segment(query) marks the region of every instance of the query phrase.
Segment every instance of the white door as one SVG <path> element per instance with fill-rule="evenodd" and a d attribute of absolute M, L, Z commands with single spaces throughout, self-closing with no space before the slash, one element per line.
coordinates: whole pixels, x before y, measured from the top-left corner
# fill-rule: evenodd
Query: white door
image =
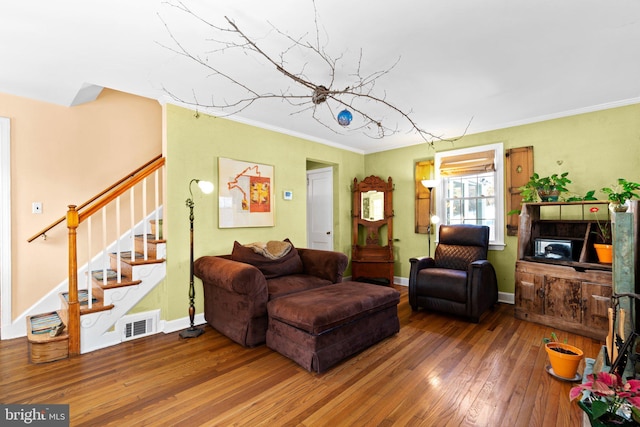
<path fill-rule="evenodd" d="M 307 171 L 307 239 L 308 247 L 314 249 L 333 250 L 333 170 L 330 166 L 326 168 L 318 169 Z"/>

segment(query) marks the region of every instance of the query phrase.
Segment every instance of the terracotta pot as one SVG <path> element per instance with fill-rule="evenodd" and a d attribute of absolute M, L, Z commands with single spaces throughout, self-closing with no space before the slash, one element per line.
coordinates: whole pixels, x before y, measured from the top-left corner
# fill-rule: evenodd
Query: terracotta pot
<path fill-rule="evenodd" d="M 598 258 L 599 262 L 601 263 L 612 264 L 612 250 L 613 246 L 610 244 L 601 244 L 595 243 L 594 245 Z"/>
<path fill-rule="evenodd" d="M 555 342 L 550 342 L 545 345 L 546 349 L 551 365 L 555 374 L 560 377 L 569 379 L 573 379 L 576 375 L 579 364 L 585 354 L 578 348 L 567 344 Z M 566 353 L 555 350 L 556 348 L 573 353 L 573 354 Z"/>

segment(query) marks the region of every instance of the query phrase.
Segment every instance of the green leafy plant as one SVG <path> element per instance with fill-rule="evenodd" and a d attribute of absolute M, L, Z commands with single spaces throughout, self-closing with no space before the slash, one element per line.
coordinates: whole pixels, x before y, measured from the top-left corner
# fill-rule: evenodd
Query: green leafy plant
<path fill-rule="evenodd" d="M 557 174 L 552 174 L 551 176 L 538 178 L 537 188 L 546 191 L 558 190 L 560 192 L 568 192 L 566 185 L 572 182 L 571 180 L 567 178 L 568 172 L 565 172 L 559 175 Z M 538 175 L 534 173 L 534 176 Z"/>
<path fill-rule="evenodd" d="M 523 186 L 519 187 L 520 194 L 522 198 L 522 203 L 533 202 L 537 202 L 541 200 L 538 190 L 546 191 L 557 190 L 559 193 L 568 192 L 566 185 L 572 182 L 567 178 L 568 171 L 559 175 L 555 174 L 548 177 L 540 177 L 536 172 L 531 176 L 529 181 Z M 573 195 L 565 199 L 569 202 L 582 201 L 596 201 L 595 190 L 588 190 L 584 196 Z M 507 215 L 520 215 L 521 209 L 514 209 L 507 212 Z"/>
<path fill-rule="evenodd" d="M 578 398 L 587 392 L 583 403 L 590 405 L 591 417 L 609 425 L 620 424 L 625 421 L 631 421 L 632 418 L 636 420 L 640 409 L 640 380 L 630 379 L 624 382 L 619 375 L 606 372 L 601 372 L 587 375 L 587 382 L 571 388 L 570 393 L 570 400 L 572 401 Z"/>
<path fill-rule="evenodd" d="M 567 202 L 584 201 L 596 201 L 597 199 L 595 196 L 595 190 L 588 190 L 584 196 L 580 196 L 576 195 L 570 197 L 566 199 Z"/>
<path fill-rule="evenodd" d="M 553 174 L 549 176 L 542 177 L 537 173 L 535 173 L 531 176 L 529 181 L 523 186 L 519 188 L 523 203 L 524 202 L 534 202 L 539 200 L 539 192 L 546 192 L 557 191 L 559 194 L 568 192 L 567 185 L 572 182 L 568 177 L 568 171 L 560 174 Z"/>
<path fill-rule="evenodd" d="M 635 191 L 640 189 L 640 184 L 633 182 L 627 180 L 623 178 L 619 178 L 616 184 L 610 187 L 604 187 L 600 190 L 607 195 L 608 200 L 613 203 L 622 205 L 628 200 L 632 198 L 640 198 L 640 196 Z"/>
<path fill-rule="evenodd" d="M 542 341 L 545 344 L 552 342 L 560 342 L 555 332 L 551 332 L 550 337 L 543 337 Z M 566 339 L 562 342 L 566 344 L 567 343 L 567 339 Z"/>

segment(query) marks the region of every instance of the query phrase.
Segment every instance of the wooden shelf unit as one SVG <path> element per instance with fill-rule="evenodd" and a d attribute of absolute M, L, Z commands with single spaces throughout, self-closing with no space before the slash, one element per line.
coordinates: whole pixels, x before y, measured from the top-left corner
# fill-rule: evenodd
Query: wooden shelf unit
<path fill-rule="evenodd" d="M 518 249 L 515 273 L 515 317 L 601 340 L 607 335 L 608 321 L 607 309 L 611 306 L 612 284 L 612 265 L 599 263 L 593 245 L 595 237 L 596 217 L 602 222 L 611 220 L 607 201 L 591 201 L 587 202 L 561 202 L 529 203 L 522 205 L 518 236 Z M 573 250 L 571 259 L 549 259 L 535 256 L 535 239 L 552 239 L 570 241 Z M 597 214 L 589 211 L 593 207 L 599 208 Z"/>

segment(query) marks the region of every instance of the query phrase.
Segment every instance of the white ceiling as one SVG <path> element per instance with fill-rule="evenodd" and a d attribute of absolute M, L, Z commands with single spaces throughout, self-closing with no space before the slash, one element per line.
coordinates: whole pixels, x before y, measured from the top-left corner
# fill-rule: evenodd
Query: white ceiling
<path fill-rule="evenodd" d="M 357 66 L 362 49 L 361 75 L 387 70 L 399 59 L 398 65 L 377 80 L 374 92 L 405 112 L 424 130 L 450 138 L 460 135 L 467 126 L 471 133 L 616 106 L 640 102 L 640 0 L 394 0 L 316 0 L 323 47 L 332 58 L 343 57 L 339 63 L 336 89 L 349 83 L 348 76 Z M 238 96 L 237 87 L 208 74 L 205 68 L 171 51 L 172 42 L 166 26 L 185 47 L 260 92 L 279 92 L 288 88 L 303 93 L 294 83 L 254 56 L 230 52 L 214 53 L 204 40 L 214 35 L 206 26 L 167 3 L 156 0 L 33 0 L 1 2 L 0 8 L 0 91 L 66 106 L 93 99 L 102 86 L 171 103 L 168 91 L 190 101 L 206 102 L 213 96 L 230 102 Z M 231 118 L 365 153 L 420 143 L 420 139 L 403 120 L 372 104 L 363 106 L 399 132 L 383 139 L 374 139 L 359 131 L 333 126 L 340 134 L 314 121 L 310 114 L 281 101 L 260 100 Z M 313 3 L 309 0 L 188 0 L 184 2 L 204 19 L 222 26 L 226 15 L 276 58 L 289 44 L 279 39 L 271 26 L 296 37 L 308 33 L 315 36 Z M 291 50 L 286 59 L 294 71 L 306 63 L 305 73 L 318 84 L 324 84 L 328 72 L 311 59 Z"/>

